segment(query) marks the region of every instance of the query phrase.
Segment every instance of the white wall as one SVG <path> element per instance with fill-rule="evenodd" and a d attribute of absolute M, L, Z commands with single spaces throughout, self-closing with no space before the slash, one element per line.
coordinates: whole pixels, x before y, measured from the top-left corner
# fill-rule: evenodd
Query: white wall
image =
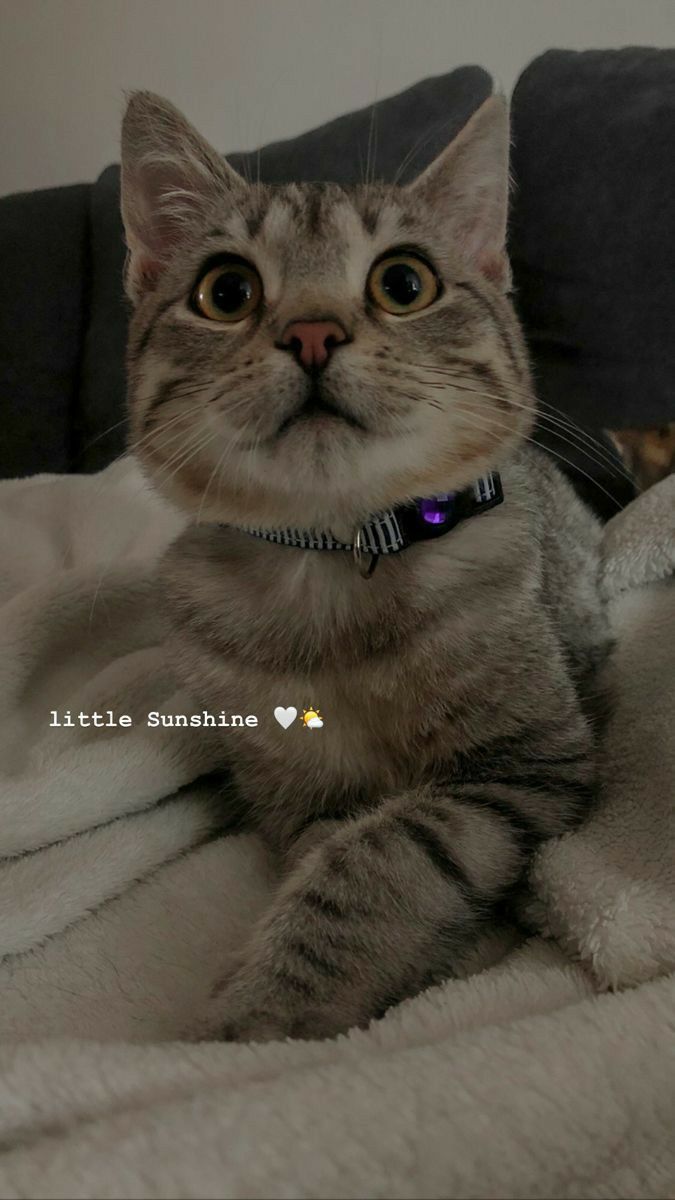
<path fill-rule="evenodd" d="M 145 87 L 170 97 L 221 150 L 248 148 L 305 130 L 333 116 L 395 92 L 425 76 L 473 61 L 487 66 L 509 90 L 526 62 L 549 46 L 576 48 L 621 46 L 627 44 L 675 45 L 675 0 L 0 0 L 0 193 L 91 179 L 118 155 L 117 144 L 123 89 Z"/>

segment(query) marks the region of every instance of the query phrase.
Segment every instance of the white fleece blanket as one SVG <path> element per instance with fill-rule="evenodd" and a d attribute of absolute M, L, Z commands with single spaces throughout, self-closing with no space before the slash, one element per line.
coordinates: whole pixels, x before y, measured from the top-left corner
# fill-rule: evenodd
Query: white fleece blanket
<path fill-rule="evenodd" d="M 204 730 L 147 728 L 145 713 L 189 711 L 160 652 L 162 631 L 153 581 L 153 563 L 182 520 L 151 495 L 130 458 L 93 477 L 44 477 L 0 483 L 0 1197 L 667 1197 L 675 1193 L 675 587 L 675 477 L 646 494 L 607 527 L 605 581 L 618 643 L 608 671 L 614 706 L 603 750 L 603 800 L 587 826 L 541 851 L 533 872 L 534 911 L 545 934 L 514 948 L 498 965 L 410 1000 L 370 1028 L 329 1043 L 286 1043 L 251 1047 L 175 1041 L 202 1018 L 212 984 L 225 974 L 275 887 L 270 867 L 256 838 L 218 836 L 218 813 L 203 786 L 190 786 L 213 762 L 214 747 Z M 50 711 L 130 713 L 132 728 L 50 727 Z"/>

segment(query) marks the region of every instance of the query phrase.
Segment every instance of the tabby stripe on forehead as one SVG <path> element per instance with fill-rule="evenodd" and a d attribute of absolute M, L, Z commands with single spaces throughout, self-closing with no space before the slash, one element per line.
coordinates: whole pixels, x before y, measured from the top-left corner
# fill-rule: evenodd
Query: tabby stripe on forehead
<path fill-rule="evenodd" d="M 323 203 L 322 184 L 315 184 L 307 197 L 305 218 L 306 228 L 309 233 L 314 234 L 318 232 L 320 228 L 320 220 Z"/>
<path fill-rule="evenodd" d="M 251 239 L 256 238 L 262 226 L 266 212 L 266 208 L 260 207 L 257 212 L 246 217 L 245 221 L 248 234 Z"/>
<path fill-rule="evenodd" d="M 380 212 L 379 210 L 369 209 L 360 213 L 362 222 L 365 230 L 368 234 L 372 236 L 376 229 L 379 220 Z"/>

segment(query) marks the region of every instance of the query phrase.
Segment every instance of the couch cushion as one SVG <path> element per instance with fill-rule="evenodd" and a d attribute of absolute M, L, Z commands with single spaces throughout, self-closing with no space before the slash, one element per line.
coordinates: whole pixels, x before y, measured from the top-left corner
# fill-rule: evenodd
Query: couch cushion
<path fill-rule="evenodd" d="M 528 334 L 541 398 L 582 422 L 612 428 L 660 424 L 675 417 L 675 50 L 631 48 L 613 51 L 551 51 L 532 62 L 519 79 L 513 97 L 513 169 L 515 183 L 510 249 L 519 310 Z"/>
<path fill-rule="evenodd" d="M 85 320 L 84 306 L 87 274 L 89 185 L 78 185 L 3 197 L 0 201 L 0 261 L 2 265 L 2 302 L 0 306 L 0 398 L 1 404 L 0 477 L 20 476 L 42 471 L 65 472 L 73 468 L 78 438 L 76 426 L 80 368 Z"/>

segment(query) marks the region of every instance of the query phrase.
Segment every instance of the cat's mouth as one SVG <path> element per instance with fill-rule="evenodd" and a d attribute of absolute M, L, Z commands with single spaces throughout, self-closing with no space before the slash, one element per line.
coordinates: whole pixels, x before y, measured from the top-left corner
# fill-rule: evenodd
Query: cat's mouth
<path fill-rule="evenodd" d="M 341 404 L 327 398 L 320 386 L 317 382 L 312 382 L 309 392 L 298 406 L 281 423 L 276 434 L 277 439 L 281 437 L 290 429 L 303 423 L 314 422 L 328 423 L 334 421 L 340 421 L 355 429 L 366 432 L 366 426 Z"/>

